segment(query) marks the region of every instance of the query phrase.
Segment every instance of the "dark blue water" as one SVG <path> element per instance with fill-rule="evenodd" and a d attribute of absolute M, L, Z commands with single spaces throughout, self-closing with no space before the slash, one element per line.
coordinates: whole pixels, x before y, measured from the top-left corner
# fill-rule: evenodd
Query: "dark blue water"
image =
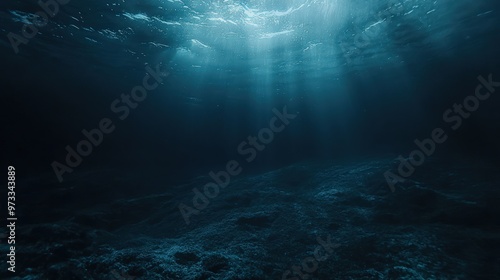
<path fill-rule="evenodd" d="M 17 218 L 14 226 L 1 231 L 2 278 L 15 279 L 495 279 L 500 273 L 499 194 L 500 84 L 500 7 L 497 1 L 352 0 L 126 1 L 29 0 L 0 3 L 1 93 L 2 138 L 0 146 L 6 181 L 0 205 L 7 218 Z"/>

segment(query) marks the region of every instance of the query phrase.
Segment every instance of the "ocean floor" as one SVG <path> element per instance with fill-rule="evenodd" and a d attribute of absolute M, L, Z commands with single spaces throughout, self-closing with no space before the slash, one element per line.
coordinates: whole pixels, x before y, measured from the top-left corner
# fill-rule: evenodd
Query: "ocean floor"
<path fill-rule="evenodd" d="M 85 171 L 61 184 L 40 184 L 41 178 L 19 181 L 18 188 L 26 188 L 29 195 L 19 196 L 19 221 L 16 258 L 17 279 L 197 279 L 436 279 L 495 279 L 500 273 L 500 174 L 497 167 L 470 161 L 429 160 L 392 193 L 385 181 L 384 172 L 397 166 L 392 157 L 346 162 L 302 162 L 261 174 L 240 174 L 201 210 L 191 216 L 187 225 L 179 209 L 180 202 L 192 208 L 193 188 L 202 189 L 211 179 L 208 174 L 171 186 L 165 186 L 165 179 L 160 175 L 114 170 Z"/>

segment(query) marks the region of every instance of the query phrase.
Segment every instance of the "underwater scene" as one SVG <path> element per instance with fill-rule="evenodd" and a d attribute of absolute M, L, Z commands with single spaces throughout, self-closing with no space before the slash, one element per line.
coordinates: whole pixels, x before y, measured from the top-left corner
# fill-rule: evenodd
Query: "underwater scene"
<path fill-rule="evenodd" d="M 0 2 L 1 121 L 0 264 L 0 279 L 187 280 L 329 280 L 335 279 L 500 280 L 500 1 L 486 0 L 8 0 Z"/>

